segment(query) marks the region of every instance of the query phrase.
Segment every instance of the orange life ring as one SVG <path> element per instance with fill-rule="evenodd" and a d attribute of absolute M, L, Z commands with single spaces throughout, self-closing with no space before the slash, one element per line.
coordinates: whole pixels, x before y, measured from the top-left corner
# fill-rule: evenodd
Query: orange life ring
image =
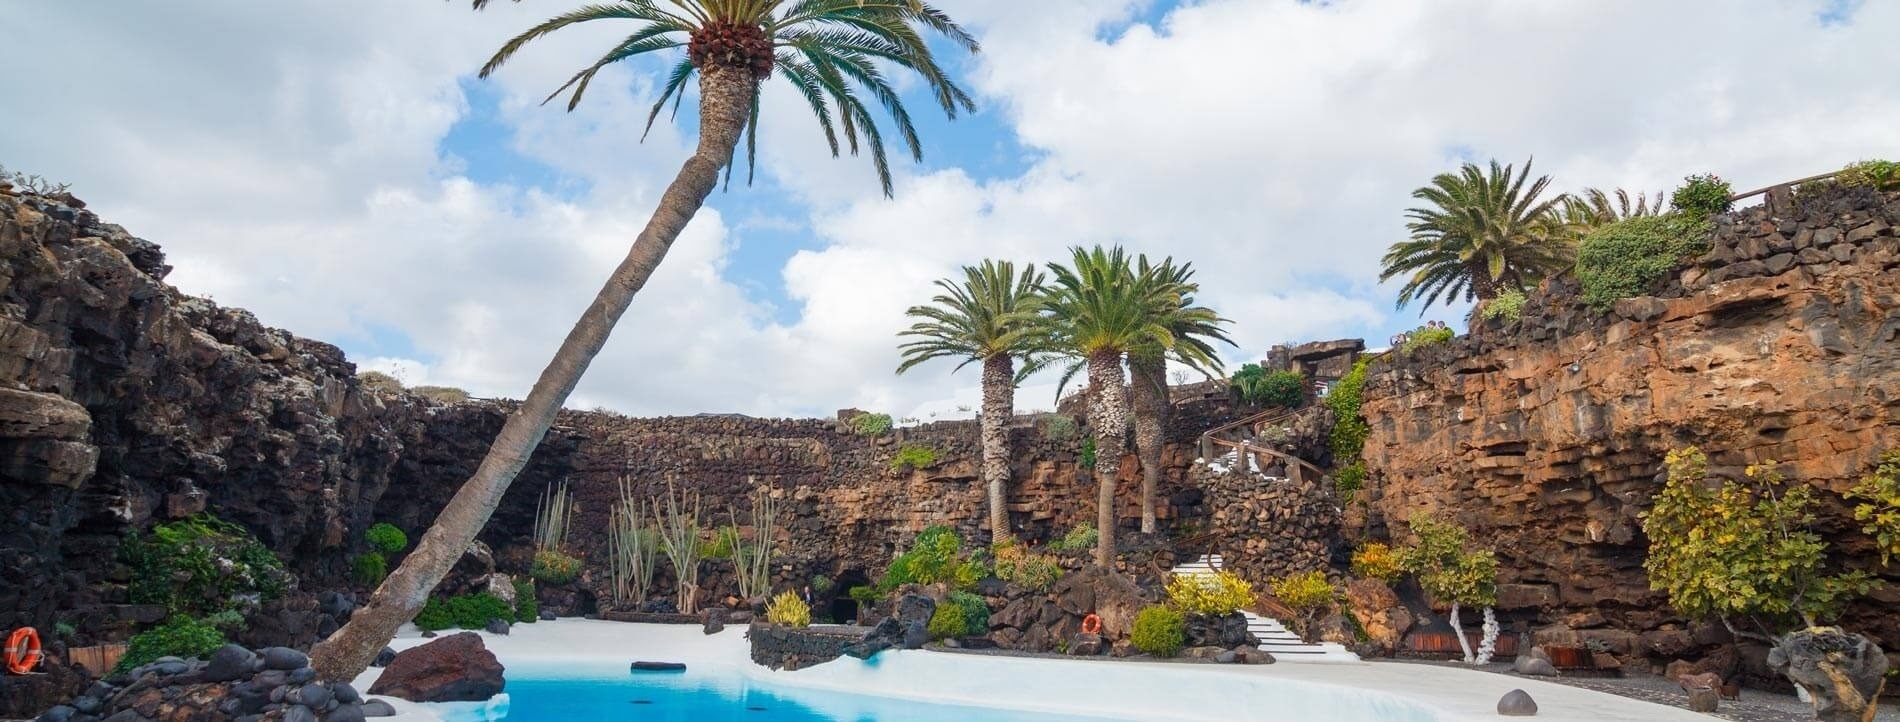
<path fill-rule="evenodd" d="M 1081 632 L 1089 634 L 1098 634 L 1101 629 L 1101 619 L 1095 614 L 1091 613 L 1084 618 L 1081 625 Z"/>
<path fill-rule="evenodd" d="M 23 627 L 14 631 L 8 639 L 4 651 L 4 660 L 7 671 L 16 675 L 27 675 L 34 667 L 38 666 L 43 657 L 41 643 L 38 633 L 32 627 Z"/>

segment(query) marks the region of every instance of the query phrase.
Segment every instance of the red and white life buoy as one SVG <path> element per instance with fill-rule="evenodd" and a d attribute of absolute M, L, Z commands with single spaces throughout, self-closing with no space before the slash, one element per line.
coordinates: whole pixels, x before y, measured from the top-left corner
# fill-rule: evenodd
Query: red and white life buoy
<path fill-rule="evenodd" d="M 30 627 L 23 627 L 16 630 L 10 635 L 4 648 L 4 660 L 6 671 L 16 675 L 25 675 L 38 666 L 44 656 L 42 650 L 40 638 L 36 630 Z"/>

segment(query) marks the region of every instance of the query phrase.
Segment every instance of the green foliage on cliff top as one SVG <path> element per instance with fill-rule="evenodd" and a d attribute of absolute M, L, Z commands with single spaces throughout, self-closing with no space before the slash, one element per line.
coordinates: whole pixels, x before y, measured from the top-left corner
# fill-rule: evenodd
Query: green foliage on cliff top
<path fill-rule="evenodd" d="M 1230 386 L 1242 401 L 1263 406 L 1291 408 L 1298 407 L 1305 399 L 1304 377 L 1298 371 L 1268 371 L 1258 364 L 1246 363 L 1230 378 Z"/>
<path fill-rule="evenodd" d="M 1350 465 L 1358 461 L 1370 429 L 1368 423 L 1360 416 L 1360 409 L 1363 399 L 1363 388 L 1370 358 L 1361 358 L 1349 373 L 1333 385 L 1324 399 L 1324 404 L 1334 413 L 1335 421 L 1330 437 L 1330 446 L 1333 453 L 1335 466 Z"/>
<path fill-rule="evenodd" d="M 877 413 L 860 413 L 851 419 L 850 425 L 855 434 L 866 437 L 876 437 L 888 432 L 893 428 L 893 420 L 889 414 Z"/>
<path fill-rule="evenodd" d="M 1422 326 L 1407 333 L 1404 341 L 1397 350 L 1401 353 L 1408 356 L 1423 348 L 1448 342 L 1456 337 L 1456 332 L 1451 328 L 1444 326 Z"/>
<path fill-rule="evenodd" d="M 927 445 L 917 444 L 906 444 L 894 455 L 889 465 L 892 472 L 901 471 L 906 468 L 917 469 L 924 469 L 935 463 L 939 456 L 939 451 Z"/>
<path fill-rule="evenodd" d="M 1583 289 L 1583 300 L 1598 309 L 1607 309 L 1618 300 L 1643 294 L 1655 283 L 1687 259 L 1708 252 L 1712 226 L 1708 221 L 1681 214 L 1632 218 L 1608 225 L 1587 235 L 1579 245 L 1575 273 Z"/>
<path fill-rule="evenodd" d="M 1501 320 L 1507 323 L 1513 323 L 1520 320 L 1527 300 L 1526 294 L 1522 290 L 1512 289 L 1501 293 L 1484 306 L 1480 316 L 1487 321 Z"/>
<path fill-rule="evenodd" d="M 1703 220 L 1712 215 L 1730 210 L 1733 190 L 1729 183 L 1714 174 L 1699 174 L 1686 177 L 1684 185 L 1672 193 L 1671 204 L 1674 209 L 1696 220 Z"/>

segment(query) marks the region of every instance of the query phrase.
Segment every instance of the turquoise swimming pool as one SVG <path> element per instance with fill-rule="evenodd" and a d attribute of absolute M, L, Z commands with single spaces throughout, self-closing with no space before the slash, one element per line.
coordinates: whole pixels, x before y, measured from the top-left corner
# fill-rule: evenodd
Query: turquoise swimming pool
<path fill-rule="evenodd" d="M 587 722 L 613 720 L 684 722 L 1043 722 L 1101 722 L 1106 718 L 1070 716 L 923 702 L 855 694 L 764 686 L 731 671 L 714 668 L 676 673 L 629 673 L 623 669 L 616 675 L 593 669 L 574 677 L 575 670 L 537 669 L 511 670 L 506 689 L 509 699 L 504 722 Z"/>

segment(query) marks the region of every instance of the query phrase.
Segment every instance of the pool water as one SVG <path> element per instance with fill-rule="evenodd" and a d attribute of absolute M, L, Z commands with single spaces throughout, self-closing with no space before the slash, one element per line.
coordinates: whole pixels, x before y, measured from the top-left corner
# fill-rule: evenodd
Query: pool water
<path fill-rule="evenodd" d="M 1050 722 L 1100 722 L 1104 719 L 921 702 L 885 697 L 772 687 L 753 682 L 733 671 L 714 667 L 707 671 L 693 670 L 682 673 L 628 673 L 623 667 L 617 676 L 595 672 L 577 677 L 534 674 L 517 677 L 512 669 L 505 688 L 509 699 L 505 722 L 605 722 L 611 720 L 683 722 Z"/>

